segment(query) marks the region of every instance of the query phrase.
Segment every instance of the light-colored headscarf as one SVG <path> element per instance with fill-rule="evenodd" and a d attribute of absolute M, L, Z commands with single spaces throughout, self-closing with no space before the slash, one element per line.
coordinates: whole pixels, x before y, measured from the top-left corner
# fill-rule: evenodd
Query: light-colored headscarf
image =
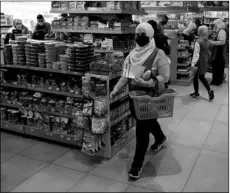
<path fill-rule="evenodd" d="M 224 22 L 220 19 L 218 19 L 214 20 L 213 24 L 214 22 L 214 26 L 216 29 L 216 31 L 218 31 L 222 29 L 225 29 L 226 26 Z"/>
<path fill-rule="evenodd" d="M 203 38 L 208 39 L 208 27 L 204 25 L 203 25 L 199 27 L 198 30 L 198 36 Z"/>
<path fill-rule="evenodd" d="M 147 45 L 143 47 L 140 47 L 137 43 L 136 46 L 130 53 L 125 60 L 124 64 L 125 63 L 130 63 L 133 65 L 138 65 L 140 66 L 144 64 L 144 63 L 151 54 L 155 48 L 155 41 L 153 37 L 154 35 L 154 31 L 151 25 L 146 22 L 144 22 L 140 24 L 136 27 L 135 33 L 138 33 L 139 31 L 139 29 L 144 29 L 146 33 L 146 36 L 148 36 L 150 41 L 151 42 Z"/>

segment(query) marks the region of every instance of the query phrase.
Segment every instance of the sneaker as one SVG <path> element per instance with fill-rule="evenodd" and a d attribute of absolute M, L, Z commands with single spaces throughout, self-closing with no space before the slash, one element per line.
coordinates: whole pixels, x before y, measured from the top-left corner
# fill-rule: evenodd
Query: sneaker
<path fill-rule="evenodd" d="M 189 95 L 192 96 L 194 98 L 199 99 L 199 96 L 201 96 L 197 93 L 193 93 Z"/>
<path fill-rule="evenodd" d="M 161 148 L 163 144 L 164 146 L 164 144 L 168 139 L 169 138 L 165 136 L 164 140 L 160 143 L 154 143 L 150 148 L 151 150 L 155 152 L 155 151 L 159 151 Z"/>
<path fill-rule="evenodd" d="M 214 92 L 215 91 L 211 90 L 208 92 L 209 96 L 209 100 L 211 100 L 211 102 L 214 98 Z"/>
<path fill-rule="evenodd" d="M 142 172 L 142 168 L 131 168 L 128 174 L 129 176 L 130 177 L 135 179 L 139 179 Z"/>

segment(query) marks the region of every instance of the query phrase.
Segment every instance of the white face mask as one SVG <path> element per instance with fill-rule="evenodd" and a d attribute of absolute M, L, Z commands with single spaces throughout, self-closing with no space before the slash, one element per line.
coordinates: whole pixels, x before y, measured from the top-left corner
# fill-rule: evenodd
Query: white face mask
<path fill-rule="evenodd" d="M 44 22 L 39 22 L 37 23 L 41 26 L 43 26 Z"/>

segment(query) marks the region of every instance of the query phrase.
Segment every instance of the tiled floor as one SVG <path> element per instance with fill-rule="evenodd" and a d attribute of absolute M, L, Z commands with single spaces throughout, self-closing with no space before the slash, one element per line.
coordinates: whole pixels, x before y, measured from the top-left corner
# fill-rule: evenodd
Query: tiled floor
<path fill-rule="evenodd" d="M 192 99 L 187 95 L 193 91 L 192 85 L 186 87 L 178 86 L 170 86 L 178 92 L 175 102 L 174 116 L 171 118 L 160 119 L 159 121 L 165 133 L 169 138 L 167 144 L 155 155 L 149 152 L 147 156 L 149 160 L 146 164 L 140 179 L 137 181 L 129 181 L 127 173 L 131 163 L 135 148 L 135 138 L 114 157 L 110 160 L 84 155 L 78 150 L 68 148 L 50 143 L 30 139 L 19 136 L 1 132 L 1 192 L 27 192 L 31 191 L 52 192 L 127 192 L 215 192 L 228 192 L 228 84 L 226 81 L 221 87 L 214 87 L 216 99 L 212 102 L 207 101 L 207 94 L 202 84 L 200 87 L 202 98 L 198 100 Z M 155 141 L 152 136 L 151 142 Z"/>

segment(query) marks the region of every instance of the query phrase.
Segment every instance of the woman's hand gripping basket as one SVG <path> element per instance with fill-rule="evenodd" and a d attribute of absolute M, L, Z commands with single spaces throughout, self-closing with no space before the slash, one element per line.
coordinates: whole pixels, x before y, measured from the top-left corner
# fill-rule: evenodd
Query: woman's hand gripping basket
<path fill-rule="evenodd" d="M 171 89 L 167 89 L 162 92 L 159 92 L 158 87 L 158 80 L 155 87 L 154 92 L 155 93 L 153 97 L 146 95 L 138 96 L 135 91 L 130 91 L 129 96 L 132 101 L 132 107 L 135 113 L 135 117 L 139 120 L 144 120 L 151 119 L 168 117 L 172 117 L 173 116 L 174 102 L 175 91 Z"/>

